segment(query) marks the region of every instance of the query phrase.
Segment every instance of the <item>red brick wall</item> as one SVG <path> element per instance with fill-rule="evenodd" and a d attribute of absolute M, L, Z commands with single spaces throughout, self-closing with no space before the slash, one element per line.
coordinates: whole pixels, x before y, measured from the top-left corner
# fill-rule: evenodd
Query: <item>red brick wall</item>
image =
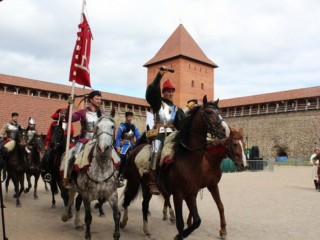
<path fill-rule="evenodd" d="M 1 126 L 11 120 L 11 112 L 19 112 L 19 122 L 24 128 L 28 126 L 27 125 L 29 117 L 35 118 L 36 122 L 36 127 L 41 133 L 45 135 L 52 121 L 51 114 L 59 108 L 68 106 L 65 101 L 50 99 L 42 97 L 17 94 L 0 92 L 1 110 L 0 118 L 0 122 Z M 76 133 L 80 132 L 80 125 L 76 124 Z"/>

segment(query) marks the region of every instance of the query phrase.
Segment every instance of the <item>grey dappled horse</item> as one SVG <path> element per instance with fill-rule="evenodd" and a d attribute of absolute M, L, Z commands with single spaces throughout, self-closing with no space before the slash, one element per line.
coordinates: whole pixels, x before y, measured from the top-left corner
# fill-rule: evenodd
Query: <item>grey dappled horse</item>
<path fill-rule="evenodd" d="M 91 239 L 90 225 L 92 221 L 91 208 L 91 201 L 104 197 L 109 203 L 112 209 L 115 226 L 113 237 L 116 240 L 120 238 L 119 224 L 120 220 L 120 212 L 118 206 L 118 197 L 117 188 L 118 184 L 117 177 L 117 173 L 111 156 L 112 146 L 114 138 L 115 124 L 113 119 L 107 116 L 103 116 L 98 120 L 95 132 L 95 143 L 93 147 L 93 153 L 89 169 L 85 172 L 79 172 L 77 178 L 71 183 L 72 187 L 69 191 L 69 204 L 65 208 L 64 214 L 68 213 L 69 206 L 71 206 L 74 198 L 75 192 L 77 192 L 82 195 L 82 197 L 85 209 L 85 224 L 86 226 L 85 239 Z M 75 223 L 77 227 L 81 225 L 80 221 L 79 208 L 76 207 Z"/>

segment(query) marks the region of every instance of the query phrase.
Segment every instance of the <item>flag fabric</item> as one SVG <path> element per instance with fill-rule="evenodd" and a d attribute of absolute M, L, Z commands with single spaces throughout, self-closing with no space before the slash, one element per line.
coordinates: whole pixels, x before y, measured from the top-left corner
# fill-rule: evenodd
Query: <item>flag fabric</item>
<path fill-rule="evenodd" d="M 77 34 L 77 39 L 72 58 L 71 65 L 69 81 L 74 81 L 78 84 L 92 88 L 91 87 L 90 78 L 89 63 L 90 59 L 91 43 L 92 36 L 91 32 L 90 27 L 84 14 L 83 13 L 83 18 L 82 22 L 78 26 L 80 31 Z"/>

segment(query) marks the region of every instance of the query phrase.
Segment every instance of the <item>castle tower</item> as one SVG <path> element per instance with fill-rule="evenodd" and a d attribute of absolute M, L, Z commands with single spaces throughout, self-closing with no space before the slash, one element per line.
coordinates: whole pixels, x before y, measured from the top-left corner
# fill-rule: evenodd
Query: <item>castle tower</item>
<path fill-rule="evenodd" d="M 188 100 L 195 98 L 201 101 L 204 95 L 207 95 L 209 100 L 213 100 L 214 72 L 214 68 L 218 67 L 215 63 L 208 58 L 186 30 L 181 23 L 178 27 L 156 54 L 156 55 L 147 62 L 143 66 L 148 68 L 147 79 L 147 84 L 150 84 L 161 66 L 166 66 L 175 70 L 174 74 L 168 72 L 164 77 L 161 83 L 161 87 L 164 80 L 169 79 L 173 83 L 176 88 L 174 99 L 174 103 L 183 108 L 185 107 Z"/>

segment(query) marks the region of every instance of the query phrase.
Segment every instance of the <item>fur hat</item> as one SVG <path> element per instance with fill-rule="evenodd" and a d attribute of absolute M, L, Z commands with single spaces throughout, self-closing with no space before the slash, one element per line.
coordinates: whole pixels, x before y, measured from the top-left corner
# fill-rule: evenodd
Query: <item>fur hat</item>
<path fill-rule="evenodd" d="M 173 89 L 175 92 L 175 88 L 172 84 L 169 79 L 167 80 L 163 83 L 162 89 L 162 93 L 169 89 Z"/>
<path fill-rule="evenodd" d="M 192 107 L 198 104 L 198 100 L 196 99 L 190 99 L 187 103 L 187 107 Z"/>

